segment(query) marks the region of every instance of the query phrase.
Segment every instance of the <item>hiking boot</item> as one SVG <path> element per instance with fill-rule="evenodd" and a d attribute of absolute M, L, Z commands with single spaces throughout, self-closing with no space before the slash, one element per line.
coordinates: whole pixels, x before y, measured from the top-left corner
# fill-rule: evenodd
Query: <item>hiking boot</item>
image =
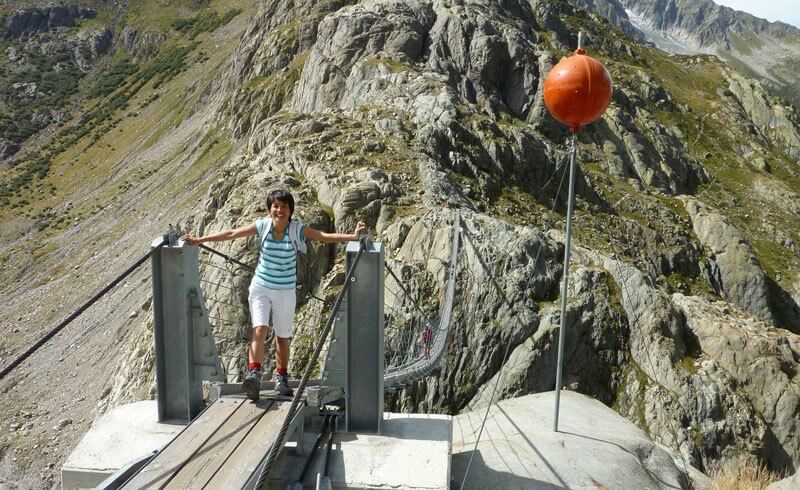
<path fill-rule="evenodd" d="M 293 396 L 293 391 L 289 385 L 288 380 L 288 374 L 282 374 L 278 373 L 277 376 L 277 381 L 275 387 L 277 393 L 281 396 Z"/>
<path fill-rule="evenodd" d="M 260 382 L 262 374 L 262 371 L 257 369 L 250 369 L 242 384 L 242 390 L 249 399 L 255 401 L 259 400 Z"/>

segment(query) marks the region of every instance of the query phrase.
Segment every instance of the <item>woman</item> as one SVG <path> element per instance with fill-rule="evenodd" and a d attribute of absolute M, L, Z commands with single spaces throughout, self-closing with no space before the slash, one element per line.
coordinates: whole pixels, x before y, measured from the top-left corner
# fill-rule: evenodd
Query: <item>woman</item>
<path fill-rule="evenodd" d="M 248 371 L 242 386 L 243 391 L 251 400 L 258 400 L 269 317 L 272 311 L 272 327 L 275 333 L 277 382 L 276 389 L 281 396 L 290 396 L 294 393 L 289 386 L 287 373 L 290 350 L 289 340 L 292 334 L 296 302 L 296 280 L 297 252 L 305 252 L 305 238 L 326 243 L 333 243 L 357 240 L 360 233 L 365 230 L 365 224 L 359 221 L 352 234 L 336 233 L 326 233 L 306 226 L 292 218 L 294 210 L 294 198 L 287 190 L 273 190 L 267 197 L 270 217 L 257 219 L 255 223 L 236 229 L 223 231 L 200 237 L 187 234 L 181 238 L 191 246 L 207 242 L 216 242 L 257 235 L 261 245 L 258 265 L 250 285 L 248 298 L 253 329 L 253 337 L 248 352 Z"/>

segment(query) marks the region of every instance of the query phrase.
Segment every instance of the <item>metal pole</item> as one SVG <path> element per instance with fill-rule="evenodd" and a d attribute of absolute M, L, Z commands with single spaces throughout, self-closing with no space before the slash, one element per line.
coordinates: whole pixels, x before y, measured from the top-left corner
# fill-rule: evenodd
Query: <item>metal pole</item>
<path fill-rule="evenodd" d="M 570 249 L 575 175 L 576 142 L 577 136 L 574 132 L 571 141 L 570 171 L 569 184 L 564 261 L 561 301 L 561 312 L 559 334 L 557 365 L 555 392 L 555 403 L 554 432 L 558 432 L 558 426 L 560 395 L 562 380 L 562 363 L 564 344 L 569 271 Z"/>

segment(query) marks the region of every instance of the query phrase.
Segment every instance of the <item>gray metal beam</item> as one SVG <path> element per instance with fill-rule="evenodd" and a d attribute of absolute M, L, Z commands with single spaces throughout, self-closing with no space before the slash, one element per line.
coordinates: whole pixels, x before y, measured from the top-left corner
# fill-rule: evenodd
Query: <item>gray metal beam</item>
<path fill-rule="evenodd" d="M 152 255 L 154 334 L 156 357 L 156 369 L 158 416 L 160 422 L 170 421 L 188 423 L 204 408 L 202 380 L 224 381 L 223 372 L 217 351 L 199 283 L 198 247 L 185 246 L 172 234 L 169 245 L 160 248 Z M 151 244 L 154 248 L 161 244 L 163 238 L 159 237 Z"/>
<path fill-rule="evenodd" d="M 345 432 L 380 433 L 383 413 L 384 327 L 384 250 L 381 243 L 368 242 L 366 250 L 353 274 L 346 296 L 347 300 L 344 308 L 346 337 L 345 346 L 346 369 L 345 390 Z M 347 269 L 359 251 L 359 242 L 349 242 L 347 248 Z"/>

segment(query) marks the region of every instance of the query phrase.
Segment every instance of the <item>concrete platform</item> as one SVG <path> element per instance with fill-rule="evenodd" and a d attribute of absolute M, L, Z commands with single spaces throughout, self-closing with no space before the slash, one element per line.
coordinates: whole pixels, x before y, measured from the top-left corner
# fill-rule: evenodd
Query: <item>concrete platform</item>
<path fill-rule="evenodd" d="M 498 489 L 507 490 L 547 490 L 564 488 L 651 489 L 711 488 L 707 478 L 696 470 L 677 461 L 680 456 L 653 442 L 635 425 L 598 401 L 577 393 L 563 390 L 561 397 L 559 432 L 553 432 L 554 391 L 500 401 L 492 406 L 464 488 L 472 490 Z M 453 443 L 453 479 L 457 489 L 461 485 L 485 412 L 481 410 L 458 415 L 454 420 Z"/>
<path fill-rule="evenodd" d="M 113 473 L 131 461 L 161 448 L 174 438 L 176 434 L 184 429 L 184 425 L 161 424 L 157 422 L 157 401 L 142 401 L 116 407 L 95 422 L 69 456 L 62 467 L 62 488 L 66 490 L 93 488 Z"/>
<path fill-rule="evenodd" d="M 448 489 L 450 482 L 450 466 L 452 417 L 443 415 L 407 414 L 385 413 L 382 435 L 361 435 L 336 433 L 330 463 L 330 475 L 333 488 L 356 489 L 394 488 L 413 489 Z M 296 456 L 292 450 L 286 450 L 276 462 L 267 488 L 284 490 L 298 478 L 319 432 L 319 427 L 307 430 L 304 440 L 303 456 Z M 324 471 L 325 451 L 321 447 L 304 483 L 305 488 L 314 488 L 316 473 Z"/>

